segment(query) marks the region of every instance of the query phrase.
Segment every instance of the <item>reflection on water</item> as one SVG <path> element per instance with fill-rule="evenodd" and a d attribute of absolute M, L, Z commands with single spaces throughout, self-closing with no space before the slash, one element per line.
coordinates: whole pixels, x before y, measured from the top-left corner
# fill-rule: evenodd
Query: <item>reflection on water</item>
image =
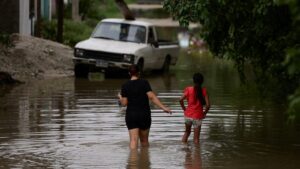
<path fill-rule="evenodd" d="M 185 169 L 202 169 L 202 162 L 201 155 L 200 146 L 196 145 L 193 147 L 187 147 L 186 151 L 185 162 Z"/>
<path fill-rule="evenodd" d="M 139 150 L 138 149 L 132 150 L 130 150 L 130 153 L 128 158 L 127 167 L 125 168 L 130 169 L 150 169 L 151 167 L 151 165 L 149 153 L 149 148 L 146 148 L 144 147 Z"/>
<path fill-rule="evenodd" d="M 89 80 L 84 79 L 64 78 L 32 82 L 12 88 L 0 90 L 0 168 L 173 168 L 201 168 L 205 169 L 228 168 L 283 169 L 281 168 L 295 169 L 299 167 L 300 143 L 300 128 L 298 123 L 292 126 L 285 123 L 281 107 L 268 101 L 259 99 L 254 91 L 240 85 L 239 79 L 236 72 L 231 63 L 212 59 L 206 56 L 195 56 L 182 54 L 176 67 L 172 67 L 171 72 L 163 75 L 155 74 L 145 76 L 149 81 L 160 99 L 174 111 L 173 115 L 168 115 L 152 105 L 152 111 L 153 121 L 150 133 L 150 147 L 146 149 L 140 149 L 136 151 L 130 151 L 128 147 L 129 138 L 124 120 L 124 111 L 119 107 L 116 96 L 121 86 L 127 79 L 123 78 L 106 79 L 102 77 L 93 77 Z M 192 74 L 196 71 L 201 71 L 205 77 L 205 85 L 209 92 L 212 103 L 212 108 L 207 117 L 203 122 L 200 139 L 200 147 L 195 146 L 192 142 L 183 145 L 180 141 L 184 130 L 183 117 L 178 101 L 185 86 L 192 83 Z"/>

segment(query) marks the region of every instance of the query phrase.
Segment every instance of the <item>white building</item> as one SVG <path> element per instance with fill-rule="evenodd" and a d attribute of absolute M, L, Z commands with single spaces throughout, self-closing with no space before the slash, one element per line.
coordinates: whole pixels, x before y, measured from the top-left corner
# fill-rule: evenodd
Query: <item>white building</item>
<path fill-rule="evenodd" d="M 23 35 L 29 35 L 33 34 L 34 30 L 34 24 L 36 19 L 37 7 L 37 1 L 39 0 L 1 0 L 0 3 L 0 9 L 1 13 L 0 18 L 0 33 L 19 33 Z M 56 0 L 40 0 L 41 2 L 41 16 L 45 19 L 51 20 L 51 14 L 52 2 Z"/>

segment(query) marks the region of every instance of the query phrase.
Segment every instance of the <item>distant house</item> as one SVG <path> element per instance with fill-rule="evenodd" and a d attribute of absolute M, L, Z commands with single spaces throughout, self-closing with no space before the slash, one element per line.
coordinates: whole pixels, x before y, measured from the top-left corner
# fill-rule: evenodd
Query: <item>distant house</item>
<path fill-rule="evenodd" d="M 0 9 L 1 13 L 0 18 L 0 33 L 19 33 L 23 35 L 32 35 L 34 32 L 34 26 L 36 18 L 37 8 L 37 1 L 39 0 L 1 0 L 0 3 Z M 40 0 L 41 2 L 41 15 L 44 19 L 49 20 L 51 20 L 51 14 L 52 4 L 53 0 Z"/>

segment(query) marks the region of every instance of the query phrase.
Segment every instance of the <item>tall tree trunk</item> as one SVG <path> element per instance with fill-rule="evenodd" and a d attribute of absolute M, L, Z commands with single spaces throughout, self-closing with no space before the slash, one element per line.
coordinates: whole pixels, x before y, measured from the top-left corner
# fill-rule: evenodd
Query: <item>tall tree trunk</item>
<path fill-rule="evenodd" d="M 63 26 L 64 10 L 64 0 L 56 0 L 57 10 L 57 35 L 56 39 L 58 43 L 59 42 L 62 43 L 63 41 Z"/>
<path fill-rule="evenodd" d="M 35 36 L 37 37 L 41 37 L 41 28 L 42 24 L 41 15 L 41 1 L 39 0 L 37 0 L 37 11 L 36 18 L 37 16 L 36 20 L 37 19 L 36 23 L 36 27 Z"/>
<path fill-rule="evenodd" d="M 72 0 L 72 19 L 75 21 L 80 21 L 79 10 L 79 0 Z"/>
<path fill-rule="evenodd" d="M 126 2 L 123 1 L 125 0 L 115 0 L 115 2 L 117 5 L 119 9 L 122 13 L 125 19 L 130 20 L 135 20 L 134 14 L 131 12 L 126 3 Z"/>

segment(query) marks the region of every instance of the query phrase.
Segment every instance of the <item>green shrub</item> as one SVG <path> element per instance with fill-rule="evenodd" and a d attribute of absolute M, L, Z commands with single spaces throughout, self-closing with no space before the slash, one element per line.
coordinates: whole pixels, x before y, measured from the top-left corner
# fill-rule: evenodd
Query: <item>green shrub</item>
<path fill-rule="evenodd" d="M 56 41 L 57 27 L 57 20 L 54 20 L 50 21 L 43 21 L 42 24 L 42 29 L 43 27 L 41 34 L 41 35 L 43 38 L 51 40 Z"/>
<path fill-rule="evenodd" d="M 98 24 L 100 20 L 95 19 L 91 19 L 89 18 L 84 21 L 86 25 L 92 28 L 95 28 L 97 24 Z"/>
<path fill-rule="evenodd" d="M 4 33 L 0 33 L 0 44 L 4 45 L 6 47 L 12 47 L 13 45 L 13 43 L 10 37 L 10 34 Z"/>
<path fill-rule="evenodd" d="M 88 38 L 92 32 L 93 31 L 93 27 L 91 27 L 85 22 L 77 22 L 70 20 L 65 19 L 64 22 L 64 32 L 63 37 L 64 41 L 63 43 L 72 47 L 78 42 Z M 56 39 L 57 20 L 51 20 L 53 21 L 48 21 L 44 22 L 43 28 L 42 35 L 43 38 L 48 39 L 55 41 Z"/>
<path fill-rule="evenodd" d="M 66 44 L 70 46 L 73 46 L 78 42 L 88 38 L 91 34 L 93 30 L 94 29 L 90 27 L 84 22 L 76 22 L 69 20 L 65 20 L 64 29 L 64 44 Z"/>

